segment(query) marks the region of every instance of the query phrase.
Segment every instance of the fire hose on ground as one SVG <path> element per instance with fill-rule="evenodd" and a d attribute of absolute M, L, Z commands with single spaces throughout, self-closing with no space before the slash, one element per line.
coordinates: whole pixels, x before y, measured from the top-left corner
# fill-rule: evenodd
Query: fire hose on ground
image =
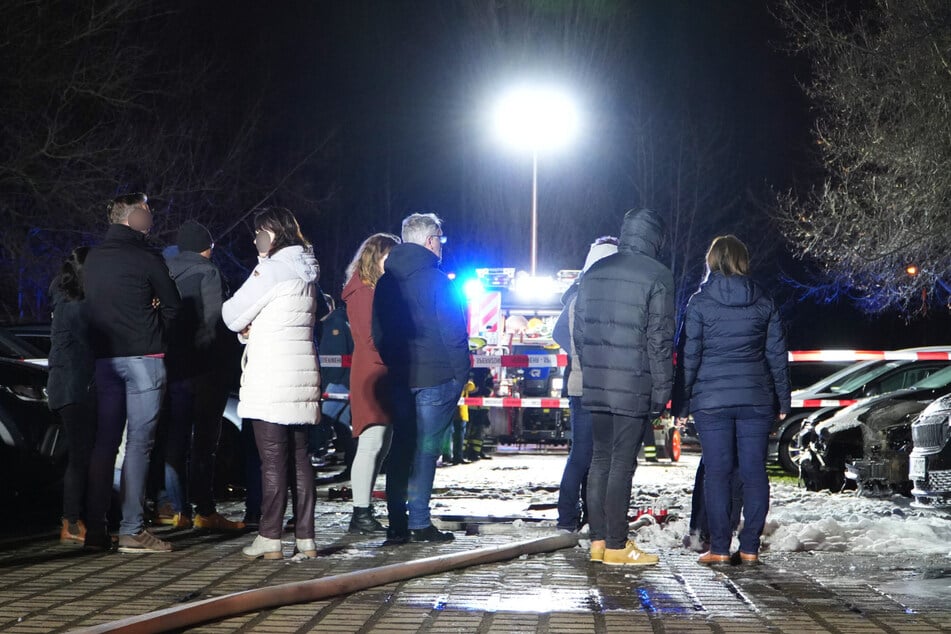
<path fill-rule="evenodd" d="M 580 537 L 574 532 L 561 534 L 504 545 L 442 555 L 305 581 L 284 584 L 240 592 L 164 609 L 75 631 L 84 634 L 121 632 L 140 634 L 176 630 L 249 612 L 299 603 L 312 602 L 395 582 L 466 567 L 514 559 L 523 555 L 543 553 L 576 546 Z"/>

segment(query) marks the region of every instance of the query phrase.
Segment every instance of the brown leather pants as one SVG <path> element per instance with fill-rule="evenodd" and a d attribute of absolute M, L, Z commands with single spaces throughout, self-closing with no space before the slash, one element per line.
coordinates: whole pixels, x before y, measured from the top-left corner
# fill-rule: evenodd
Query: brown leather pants
<path fill-rule="evenodd" d="M 309 454 L 307 425 L 284 425 L 251 419 L 256 442 L 261 463 L 262 501 L 259 535 L 274 539 L 281 538 L 289 484 L 295 487 L 297 508 L 293 509 L 296 518 L 295 537 L 299 539 L 314 539 L 314 517 L 315 495 L 314 474 Z M 289 470 L 294 481 L 289 483 Z M 291 463 L 294 468 L 290 471 Z"/>

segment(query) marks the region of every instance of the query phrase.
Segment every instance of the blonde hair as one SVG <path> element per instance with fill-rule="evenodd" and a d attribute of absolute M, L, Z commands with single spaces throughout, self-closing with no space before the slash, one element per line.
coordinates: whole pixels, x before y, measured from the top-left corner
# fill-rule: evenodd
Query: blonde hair
<path fill-rule="evenodd" d="M 718 236 L 713 240 L 706 256 L 707 269 L 711 272 L 719 272 L 726 276 L 737 275 L 747 275 L 749 271 L 749 253 L 745 244 L 733 235 Z"/>
<path fill-rule="evenodd" d="M 401 242 L 397 236 L 387 233 L 378 233 L 370 236 L 361 244 L 346 270 L 346 279 L 349 281 L 355 273 L 359 276 L 362 282 L 373 289 L 381 276 L 379 263 L 380 259 L 388 254 L 392 248 Z"/>

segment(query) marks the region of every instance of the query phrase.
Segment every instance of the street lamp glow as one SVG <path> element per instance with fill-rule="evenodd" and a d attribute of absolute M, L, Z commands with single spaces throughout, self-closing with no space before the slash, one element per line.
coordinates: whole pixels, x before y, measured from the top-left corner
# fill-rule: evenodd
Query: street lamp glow
<path fill-rule="evenodd" d="M 493 113 L 495 134 L 501 142 L 520 151 L 531 152 L 532 156 L 531 272 L 531 276 L 535 278 L 537 266 L 537 177 L 539 153 L 560 149 L 569 144 L 577 134 L 580 124 L 580 117 L 573 101 L 562 91 L 549 87 L 519 87 L 508 92 L 496 103 Z"/>
<path fill-rule="evenodd" d="M 507 93 L 496 103 L 493 117 L 496 134 L 500 141 L 518 150 L 536 152 L 541 152 L 559 149 L 569 144 L 577 134 L 580 120 L 576 106 L 566 94 L 554 88 L 518 88 Z"/>

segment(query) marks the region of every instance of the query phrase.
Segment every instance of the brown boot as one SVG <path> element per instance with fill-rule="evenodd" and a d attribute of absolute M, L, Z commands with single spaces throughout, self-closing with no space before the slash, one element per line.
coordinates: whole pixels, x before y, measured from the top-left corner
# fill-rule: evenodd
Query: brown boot
<path fill-rule="evenodd" d="M 757 553 L 747 553 L 742 551 L 739 553 L 740 563 L 748 565 L 754 565 L 759 563 L 759 558 Z"/>
<path fill-rule="evenodd" d="M 730 555 L 718 554 L 708 551 L 700 556 L 697 561 L 703 565 L 726 565 L 730 563 Z"/>
<path fill-rule="evenodd" d="M 74 544 L 82 546 L 84 544 L 86 535 L 86 527 L 83 521 L 79 520 L 72 522 L 64 518 L 62 521 L 60 536 L 61 543 L 68 544 Z"/>

